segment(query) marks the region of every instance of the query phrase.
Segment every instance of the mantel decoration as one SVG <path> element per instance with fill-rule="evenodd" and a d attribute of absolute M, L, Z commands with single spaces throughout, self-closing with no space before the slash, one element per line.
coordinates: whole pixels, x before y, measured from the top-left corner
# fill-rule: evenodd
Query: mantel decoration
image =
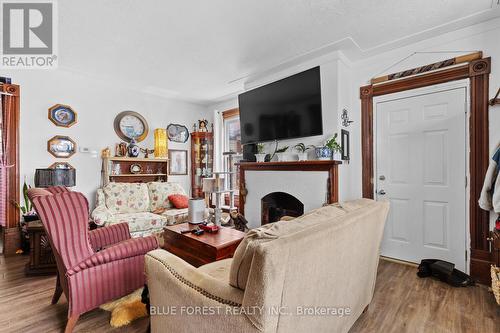
<path fill-rule="evenodd" d="M 341 160 L 341 153 L 340 155 L 341 147 L 337 141 L 338 134 L 336 133 L 335 132 L 334 136 L 327 140 L 324 146 L 321 146 L 315 147 L 315 151 L 317 159 L 322 160 Z"/>
<path fill-rule="evenodd" d="M 62 127 L 66 127 L 68 128 L 77 123 L 77 114 L 70 106 L 62 104 L 57 104 L 48 109 L 48 119 L 52 122 L 57 126 Z"/>
<path fill-rule="evenodd" d="M 114 128 L 117 135 L 124 141 L 129 142 L 133 139 L 137 142 L 141 142 L 147 137 L 149 130 L 148 124 L 146 120 L 143 116 L 138 113 L 134 111 L 123 111 L 116 116 L 114 122 Z"/>
<path fill-rule="evenodd" d="M 308 150 L 315 147 L 310 145 L 308 146 L 307 146 L 303 143 L 298 143 L 293 147 L 298 153 L 298 157 L 299 161 L 306 161 L 308 158 L 307 150 Z"/>
<path fill-rule="evenodd" d="M 265 146 L 264 145 L 263 143 L 257 143 L 256 145 L 257 149 L 257 153 L 255 154 L 257 163 L 258 162 L 265 162 L 265 158 L 267 155 L 264 151 Z"/>
<path fill-rule="evenodd" d="M 56 135 L 47 142 L 47 151 L 57 158 L 68 158 L 76 153 L 76 143 L 72 139 L 67 136 Z"/>
<path fill-rule="evenodd" d="M 175 142 L 184 143 L 188 140 L 189 136 L 189 131 L 187 127 L 183 125 L 177 124 L 169 124 L 167 127 L 168 140 Z"/>

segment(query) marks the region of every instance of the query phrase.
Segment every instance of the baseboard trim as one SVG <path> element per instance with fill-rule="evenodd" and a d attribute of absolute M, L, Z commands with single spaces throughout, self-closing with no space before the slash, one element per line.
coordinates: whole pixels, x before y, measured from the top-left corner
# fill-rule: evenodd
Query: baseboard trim
<path fill-rule="evenodd" d="M 380 256 L 380 259 L 383 260 L 391 262 L 405 265 L 413 267 L 418 267 L 418 264 L 411 262 L 406 261 L 393 258 L 382 256 Z"/>

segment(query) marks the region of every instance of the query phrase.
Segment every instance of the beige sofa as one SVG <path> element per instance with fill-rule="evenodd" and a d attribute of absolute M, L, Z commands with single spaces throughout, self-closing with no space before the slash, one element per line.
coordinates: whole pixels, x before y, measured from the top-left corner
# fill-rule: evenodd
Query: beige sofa
<path fill-rule="evenodd" d="M 168 196 L 172 194 L 186 194 L 184 190 L 180 184 L 172 182 L 128 183 L 118 183 L 112 182 L 97 191 L 96 206 L 91 215 L 95 223 L 99 225 L 110 225 L 124 222 L 128 223 L 130 232 L 132 237 L 139 237 L 161 233 L 165 225 L 169 225 L 186 222 L 188 217 L 188 209 L 175 209 L 168 199 Z M 153 212 L 163 210 L 163 212 L 157 214 Z"/>
<path fill-rule="evenodd" d="M 282 221 L 251 230 L 237 249 L 233 259 L 227 259 L 196 268 L 164 250 L 155 250 L 146 255 L 146 270 L 151 302 L 151 332 L 347 332 L 371 301 L 374 290 L 382 235 L 390 204 L 363 199 L 341 204 L 323 207 L 291 221 Z"/>

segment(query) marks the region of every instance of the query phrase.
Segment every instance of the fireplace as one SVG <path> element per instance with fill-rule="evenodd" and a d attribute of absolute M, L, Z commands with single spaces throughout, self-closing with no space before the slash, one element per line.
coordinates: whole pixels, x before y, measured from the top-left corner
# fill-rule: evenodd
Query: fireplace
<path fill-rule="evenodd" d="M 281 217 L 285 216 L 289 216 L 296 217 L 303 215 L 304 211 L 304 204 L 299 200 L 295 197 L 287 193 L 283 192 L 274 192 L 268 194 L 261 199 L 261 225 L 265 225 L 265 224 L 279 221 Z"/>

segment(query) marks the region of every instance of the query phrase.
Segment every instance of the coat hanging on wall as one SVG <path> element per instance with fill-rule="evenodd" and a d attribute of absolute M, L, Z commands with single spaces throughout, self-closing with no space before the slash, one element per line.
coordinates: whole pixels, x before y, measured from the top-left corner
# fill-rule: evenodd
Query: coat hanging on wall
<path fill-rule="evenodd" d="M 500 168 L 500 142 L 491 160 L 486 173 L 485 178 L 484 184 L 482 189 L 479 201 L 479 205 L 483 210 L 492 211 L 492 210 L 496 213 L 500 214 L 500 177 L 498 177 L 499 172 Z"/>

